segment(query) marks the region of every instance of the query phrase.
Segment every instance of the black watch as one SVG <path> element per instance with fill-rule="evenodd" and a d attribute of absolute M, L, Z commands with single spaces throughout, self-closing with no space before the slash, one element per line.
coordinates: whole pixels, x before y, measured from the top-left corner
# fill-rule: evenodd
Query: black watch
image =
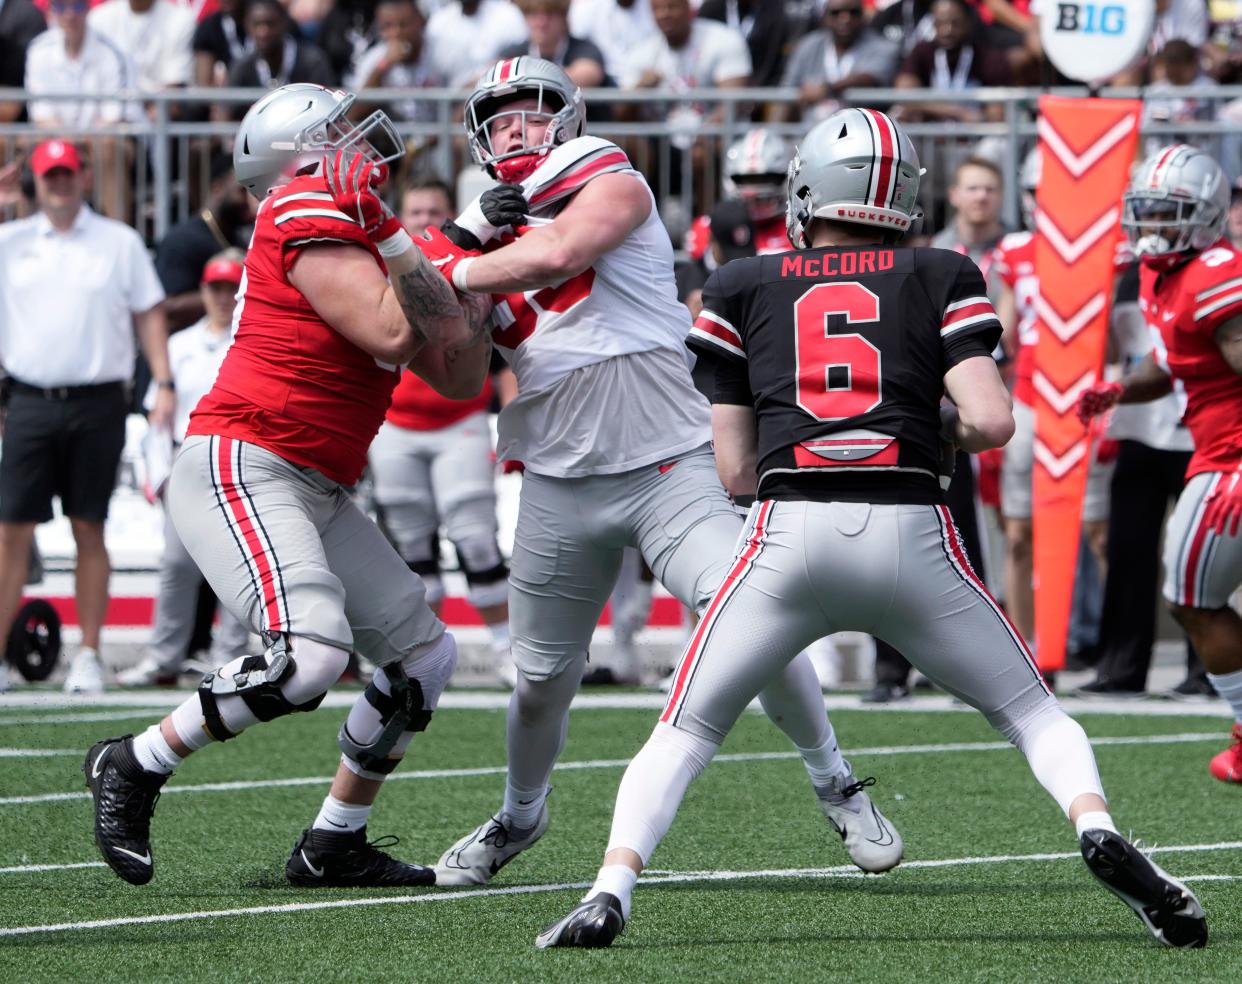
<path fill-rule="evenodd" d="M 171 390 L 175 390 L 175 384 L 173 380 L 170 379 L 166 380 L 156 380 L 156 385 L 160 388 Z"/>

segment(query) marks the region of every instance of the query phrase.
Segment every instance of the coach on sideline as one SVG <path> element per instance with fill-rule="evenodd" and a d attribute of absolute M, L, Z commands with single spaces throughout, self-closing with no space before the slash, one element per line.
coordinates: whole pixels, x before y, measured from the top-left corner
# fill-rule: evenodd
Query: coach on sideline
<path fill-rule="evenodd" d="M 150 415 L 151 423 L 169 425 L 174 407 L 161 284 L 139 235 L 127 225 L 98 215 L 83 201 L 91 177 L 74 145 L 54 138 L 37 145 L 30 158 L 39 211 L 27 218 L 0 225 L 0 358 L 9 376 L 0 468 L 0 639 L 5 637 L 21 597 L 35 525 L 52 519 L 51 497 L 59 496 L 76 544 L 75 592 L 82 640 L 65 683 L 66 691 L 97 692 L 104 688 L 98 653 L 101 629 L 107 606 L 110 565 L 104 542 L 104 525 L 124 443 L 129 383 L 134 372 L 134 328 L 160 391 Z"/>

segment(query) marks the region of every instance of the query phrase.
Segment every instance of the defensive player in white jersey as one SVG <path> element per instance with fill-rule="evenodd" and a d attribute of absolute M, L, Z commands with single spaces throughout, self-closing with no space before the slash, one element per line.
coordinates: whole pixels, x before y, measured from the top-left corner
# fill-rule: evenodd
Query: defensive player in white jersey
<path fill-rule="evenodd" d="M 897 246 L 913 218 L 921 171 L 911 140 L 884 113 L 847 108 L 810 130 L 789 168 L 787 213 L 793 252 L 731 261 L 709 278 L 691 344 L 717 363 L 713 400 L 714 446 L 730 491 L 758 494 L 734 562 L 684 654 L 660 722 L 621 780 L 605 864 L 584 901 L 537 937 L 537 946 L 607 947 L 625 926 L 634 883 L 668 828 L 689 785 L 707 765 L 761 683 L 811 641 L 840 628 L 869 632 L 895 646 L 935 682 L 984 713 L 990 723 L 1023 752 L 1034 775 L 1076 826 L 1084 860 L 1094 875 L 1128 904 L 1160 942 L 1181 948 L 1205 945 L 1207 924 L 1196 898 L 1119 835 L 1109 814 L 1088 738 L 1051 696 L 1026 648 L 967 561 L 936 476 L 942 440 L 974 452 L 1002 445 L 1014 433 L 1010 399 L 991 356 L 1001 329 L 974 261 L 949 250 Z M 956 406 L 939 410 L 946 390 Z"/>
<path fill-rule="evenodd" d="M 526 463 L 511 563 L 510 620 L 519 678 L 508 713 L 508 776 L 502 808 L 446 851 L 436 867 L 438 885 L 482 884 L 548 829 L 548 778 L 566 737 L 569 706 L 581 680 L 591 638 L 615 580 L 625 545 L 637 546 L 659 581 L 683 603 L 700 610 L 720 583 L 741 524 L 718 478 L 710 446 L 709 407 L 692 383 L 684 341 L 690 326 L 687 310 L 675 300 L 672 248 L 644 179 L 615 144 L 585 135 L 581 93 L 558 66 L 544 60 L 524 57 L 499 62 L 482 77 L 464 107 L 473 157 L 505 184 L 520 185 L 528 204 L 528 222 L 497 237 L 479 207 L 469 207 L 444 236 L 434 231 L 420 245 L 462 291 L 491 293 L 496 301 L 495 343 L 517 374 L 519 395 L 500 416 L 498 453 Z M 836 746 L 813 669 L 804 657 L 783 668 L 760 696 L 766 710 L 799 749 L 828 818 L 836 824 L 855 863 L 871 871 L 892 867 L 901 857 L 901 840 L 877 811 L 864 810 L 858 797 L 842 808 L 840 790 L 856 785 Z M 482 255 L 456 244 L 472 238 L 497 247 Z M 884 846 L 866 842 L 864 830 Z"/>

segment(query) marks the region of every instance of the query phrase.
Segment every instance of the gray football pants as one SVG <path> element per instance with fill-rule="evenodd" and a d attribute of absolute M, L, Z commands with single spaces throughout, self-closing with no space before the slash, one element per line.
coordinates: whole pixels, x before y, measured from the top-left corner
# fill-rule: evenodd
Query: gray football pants
<path fill-rule="evenodd" d="M 870 633 L 893 645 L 934 682 L 980 711 L 1003 733 L 1054 701 L 1024 644 L 970 566 L 947 510 L 944 506 L 764 501 L 752 508 L 741 545 L 720 588 L 708 606 L 678 666 L 661 721 L 719 744 L 750 701 L 793 657 L 814 640 L 843 629 Z"/>
<path fill-rule="evenodd" d="M 354 504 L 344 488 L 314 469 L 298 466 L 256 445 L 224 437 L 192 436 L 184 444 L 174 464 L 167 501 L 179 535 L 223 605 L 251 629 L 304 636 L 347 651 L 354 650 L 380 666 L 430 651 L 444 633 L 444 625 L 427 606 L 423 582 L 409 569 L 376 526 Z"/>
<path fill-rule="evenodd" d="M 164 550 L 160 561 L 158 593 L 148 654 L 163 668 L 171 670 L 179 669 L 183 663 L 195 626 L 199 591 L 204 579 L 202 574 L 179 537 L 169 509 L 164 507 Z M 213 628 L 210 656 L 211 665 L 219 666 L 246 653 L 250 635 L 248 627 L 233 616 L 225 605 L 218 607 L 218 624 Z"/>

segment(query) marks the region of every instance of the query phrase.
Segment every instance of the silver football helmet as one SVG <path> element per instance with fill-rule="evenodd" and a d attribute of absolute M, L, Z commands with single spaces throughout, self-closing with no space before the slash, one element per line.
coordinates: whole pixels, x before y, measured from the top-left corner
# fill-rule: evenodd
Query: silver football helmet
<path fill-rule="evenodd" d="M 836 112 L 810 130 L 797 149 L 788 169 L 786 219 L 789 240 L 799 249 L 809 246 L 808 230 L 814 218 L 877 227 L 901 235 L 908 231 L 919 213 L 916 203 L 922 172 L 915 149 L 905 132 L 886 114 L 871 109 L 849 108 Z"/>
<path fill-rule="evenodd" d="M 784 207 L 785 180 L 791 154 L 787 142 L 778 134 L 767 128 L 759 127 L 748 131 L 728 148 L 725 154 L 722 183 L 726 197 L 739 198 L 746 202 L 752 221 L 760 222 L 780 214 Z"/>
<path fill-rule="evenodd" d="M 585 111 L 580 89 L 556 63 L 536 57 L 522 56 L 498 61 L 477 82 L 464 106 L 464 123 L 473 160 L 503 183 L 517 183 L 529 174 L 552 148 L 582 135 L 585 125 Z M 520 116 L 523 135 L 530 117 L 548 118 L 549 124 L 543 142 L 534 146 L 523 146 L 511 151 L 497 152 L 492 143 L 493 125 L 503 116 Z M 507 103 L 529 98 L 537 101 L 533 107 L 515 111 L 503 109 Z"/>
<path fill-rule="evenodd" d="M 404 157 L 404 143 L 391 120 L 383 111 L 375 111 L 359 124 L 352 123 L 346 116 L 356 97 L 352 94 L 309 83 L 292 83 L 269 92 L 250 107 L 238 128 L 233 149 L 234 170 L 238 181 L 260 200 L 283 177 L 288 177 L 322 163 L 327 156 L 342 148 L 354 147 L 375 163 L 387 163 Z"/>
<path fill-rule="evenodd" d="M 1153 260 L 1206 249 L 1223 236 L 1230 200 L 1229 184 L 1219 164 L 1205 152 L 1191 145 L 1177 144 L 1162 148 L 1144 161 L 1134 174 L 1124 196 L 1122 224 L 1134 252 L 1142 260 Z"/>

